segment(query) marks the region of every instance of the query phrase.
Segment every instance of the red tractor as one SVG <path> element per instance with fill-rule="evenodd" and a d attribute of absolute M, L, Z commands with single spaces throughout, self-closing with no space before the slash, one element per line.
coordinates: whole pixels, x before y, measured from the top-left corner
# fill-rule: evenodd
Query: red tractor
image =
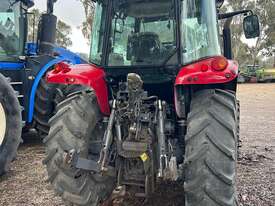
<path fill-rule="evenodd" d="M 107 201 L 119 202 L 124 195 L 130 194 L 136 197 L 146 198 L 155 192 L 158 181 L 184 179 L 184 193 L 186 206 L 237 206 L 237 201 L 235 181 L 239 118 L 238 103 L 236 97 L 236 88 L 238 72 L 238 63 L 232 60 L 230 29 L 230 23 L 234 15 L 245 14 L 244 29 L 247 39 L 259 36 L 259 18 L 249 10 L 221 14 L 218 10 L 224 1 L 205 0 L 99 0 L 96 2 L 91 44 L 90 63 L 76 66 L 61 63 L 47 75 L 47 82 L 65 85 L 63 91 L 74 89 L 57 107 L 58 111 L 50 121 L 50 132 L 45 140 L 47 156 L 45 160 L 50 181 L 56 191 L 68 205 L 88 206 L 105 205 Z M 218 20 L 226 19 L 223 29 L 223 55 L 220 45 Z"/>

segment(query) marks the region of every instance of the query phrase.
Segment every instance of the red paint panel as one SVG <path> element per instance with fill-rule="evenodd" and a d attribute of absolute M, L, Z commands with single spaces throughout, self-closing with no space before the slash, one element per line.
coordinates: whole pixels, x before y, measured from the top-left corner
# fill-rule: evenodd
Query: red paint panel
<path fill-rule="evenodd" d="M 238 74 L 238 63 L 232 60 L 228 60 L 227 59 L 228 63 L 224 69 L 219 71 L 214 69 L 213 66 L 219 58 L 224 58 L 220 56 L 215 56 L 217 57 L 213 57 L 202 60 L 186 66 L 182 67 L 179 73 L 176 78 L 175 85 L 189 85 L 202 84 L 200 85 L 209 84 L 218 84 L 230 82 L 236 78 L 237 78 Z"/>
<path fill-rule="evenodd" d="M 108 92 L 107 85 L 105 79 L 105 74 L 104 70 L 93 65 L 87 64 L 73 65 L 69 65 L 65 63 L 61 63 L 56 66 L 54 70 L 50 71 L 47 75 L 47 82 L 57 84 L 67 84 L 84 85 L 89 87 L 93 89 L 96 95 L 99 106 L 102 113 L 106 115 L 110 115 L 110 109 L 108 99 Z"/>

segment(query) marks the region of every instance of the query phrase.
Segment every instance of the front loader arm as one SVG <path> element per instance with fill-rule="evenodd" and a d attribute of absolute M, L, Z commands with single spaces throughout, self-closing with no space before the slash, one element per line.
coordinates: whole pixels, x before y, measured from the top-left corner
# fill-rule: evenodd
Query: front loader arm
<path fill-rule="evenodd" d="M 88 64 L 70 65 L 66 63 L 59 63 L 54 70 L 50 71 L 47 75 L 47 82 L 55 84 L 76 85 L 82 85 L 90 87 L 94 91 L 97 98 L 98 104 L 102 113 L 105 115 L 110 115 L 110 109 L 108 99 L 108 92 L 107 85 L 105 79 L 105 73 L 102 69 L 97 67 L 93 65 Z"/>

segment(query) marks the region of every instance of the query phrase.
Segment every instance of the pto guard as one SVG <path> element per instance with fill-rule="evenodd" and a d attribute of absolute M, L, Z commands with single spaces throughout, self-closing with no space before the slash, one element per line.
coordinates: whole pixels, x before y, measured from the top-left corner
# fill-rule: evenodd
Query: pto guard
<path fill-rule="evenodd" d="M 56 65 L 55 69 L 47 73 L 46 79 L 48 83 L 58 84 L 73 85 L 84 85 L 92 88 L 96 95 L 97 99 L 101 112 L 105 115 L 110 115 L 110 109 L 108 99 L 108 92 L 107 85 L 105 81 L 105 73 L 103 69 L 96 67 L 98 66 L 88 64 L 70 65 L 63 62 Z"/>
<path fill-rule="evenodd" d="M 238 63 L 232 60 L 228 60 L 227 59 L 228 63 L 225 69 L 219 71 L 215 70 L 212 67 L 212 63 L 218 58 L 222 58 L 220 57 L 210 57 L 212 58 L 205 59 L 200 61 L 183 67 L 180 71 L 176 78 L 175 85 L 175 86 L 182 85 L 196 85 L 221 84 L 230 82 L 237 78 L 238 74 Z"/>

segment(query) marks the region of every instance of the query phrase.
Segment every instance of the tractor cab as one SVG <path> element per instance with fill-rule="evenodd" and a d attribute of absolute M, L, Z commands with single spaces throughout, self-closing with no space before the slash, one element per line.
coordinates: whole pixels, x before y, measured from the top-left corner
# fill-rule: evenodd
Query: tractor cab
<path fill-rule="evenodd" d="M 180 64 L 186 64 L 204 57 L 221 55 L 221 51 L 219 43 L 217 25 L 216 4 L 214 0 L 208 1 L 196 1 L 188 0 L 184 1 L 162 0 L 145 1 L 135 0 L 127 1 L 115 0 L 113 1 L 98 1 L 96 4 L 96 12 L 92 32 L 92 41 L 90 59 L 92 63 L 103 65 L 107 67 L 159 67 L 176 66 Z"/>
<path fill-rule="evenodd" d="M 210 0 L 206 1 L 200 0 L 154 0 L 150 1 L 142 0 L 111 0 L 101 0 L 96 2 L 96 6 L 92 34 L 90 60 L 93 64 L 104 66 L 105 69 L 110 68 L 111 73 L 118 74 L 130 71 L 125 68 L 134 68 L 140 70 L 145 67 L 150 68 L 169 68 L 168 73 L 179 69 L 181 65 L 186 65 L 196 61 L 210 57 L 218 56 L 222 55 L 218 30 L 218 19 L 228 18 L 233 16 L 224 16 L 217 14 L 217 10 L 223 1 Z M 224 50 L 231 50 L 228 43 L 224 42 Z M 224 41 L 230 41 L 232 40 L 224 38 Z M 227 38 L 228 33 L 224 32 Z M 251 21 L 249 25 L 251 29 Z"/>
<path fill-rule="evenodd" d="M 27 9 L 33 6 L 33 1 L 29 0 L 20 1 L 16 0 L 8 1 L 1 0 L 0 9 L 0 61 L 17 61 L 19 55 L 23 55 L 26 40 L 27 32 L 26 28 L 27 26 Z"/>
<path fill-rule="evenodd" d="M 154 0 L 150 1 L 144 0 L 99 0 L 95 2 L 95 10 L 94 14 L 91 39 L 90 62 L 94 65 L 103 68 L 107 75 L 110 83 L 114 82 L 125 81 L 128 73 L 136 73 L 141 76 L 145 84 L 146 89 L 150 94 L 159 96 L 171 102 L 174 100 L 173 94 L 175 85 L 203 84 L 216 83 L 216 80 L 209 80 L 213 77 L 217 77 L 219 83 L 231 82 L 227 85 L 227 89 L 236 90 L 236 79 L 238 71 L 231 73 L 232 68 L 238 68 L 237 63 L 232 61 L 231 35 L 230 24 L 233 16 L 241 14 L 247 14 L 244 26 L 246 36 L 254 38 L 257 33 L 257 19 L 252 12 L 248 10 L 222 14 L 218 11 L 224 1 L 216 0 Z M 219 20 L 227 19 L 223 29 L 223 38 L 220 38 L 219 31 Z M 198 70 L 190 72 L 185 67 L 192 67 Z M 180 77 L 186 72 L 190 75 L 184 78 Z M 200 74 L 202 64 L 204 73 Z M 205 76 L 210 77 L 206 80 Z"/>

